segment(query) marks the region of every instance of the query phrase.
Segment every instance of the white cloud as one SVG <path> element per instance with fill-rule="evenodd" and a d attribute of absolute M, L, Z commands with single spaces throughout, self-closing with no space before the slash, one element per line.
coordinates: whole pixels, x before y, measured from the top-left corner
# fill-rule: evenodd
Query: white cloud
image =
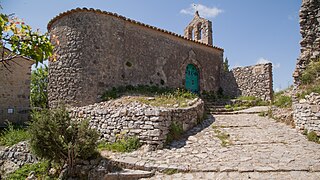
<path fill-rule="evenodd" d="M 276 69 L 280 68 L 281 64 L 280 66 L 280 63 L 274 63 L 271 61 L 265 58 L 261 57 L 262 58 L 259 58 L 256 64 L 263 64 L 272 63 L 273 64 L 273 68 Z"/>
<path fill-rule="evenodd" d="M 185 14 L 194 15 L 195 11 L 198 11 L 200 15 L 200 16 L 208 18 L 212 17 L 213 18 L 222 13 L 223 12 L 224 12 L 223 10 L 216 7 L 208 7 L 204 5 L 200 4 L 190 4 L 190 7 L 185 9 L 180 10 L 180 13 Z"/>

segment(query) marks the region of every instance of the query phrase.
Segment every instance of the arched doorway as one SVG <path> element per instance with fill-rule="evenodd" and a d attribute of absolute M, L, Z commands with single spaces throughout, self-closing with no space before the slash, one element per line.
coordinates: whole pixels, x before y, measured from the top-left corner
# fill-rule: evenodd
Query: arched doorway
<path fill-rule="evenodd" d="M 192 64 L 188 64 L 186 68 L 185 75 L 185 88 L 190 91 L 194 93 L 199 93 L 199 73 L 196 67 Z"/>

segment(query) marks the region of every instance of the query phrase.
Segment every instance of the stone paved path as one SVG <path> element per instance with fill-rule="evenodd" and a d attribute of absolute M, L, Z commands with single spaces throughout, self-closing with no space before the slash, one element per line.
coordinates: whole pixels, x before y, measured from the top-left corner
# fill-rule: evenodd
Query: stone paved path
<path fill-rule="evenodd" d="M 174 142 L 166 149 L 148 152 L 137 151 L 137 152 L 123 154 L 104 152 L 102 154 L 127 167 L 145 170 L 150 170 L 154 169 L 158 171 L 166 169 L 175 169 L 181 172 L 171 175 L 167 175 L 159 173 L 150 179 L 320 179 L 320 145 L 306 140 L 305 136 L 297 132 L 284 124 L 275 122 L 274 120 L 259 116 L 255 114 L 241 114 L 237 115 L 216 115 L 207 120 L 201 125 L 189 131 L 184 139 Z M 228 142 L 226 147 L 223 146 L 221 141 L 216 135 L 223 134 L 230 136 L 225 140 Z"/>

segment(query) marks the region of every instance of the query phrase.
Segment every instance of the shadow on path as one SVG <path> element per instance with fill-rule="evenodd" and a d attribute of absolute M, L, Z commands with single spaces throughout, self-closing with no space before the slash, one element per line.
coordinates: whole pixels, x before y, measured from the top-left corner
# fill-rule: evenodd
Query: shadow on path
<path fill-rule="evenodd" d="M 207 119 L 202 122 L 196 126 L 192 128 L 187 131 L 182 135 L 181 139 L 177 140 L 175 140 L 165 148 L 171 149 L 176 148 L 176 149 L 184 147 L 186 144 L 186 142 L 190 136 L 193 136 L 200 132 L 204 129 L 210 126 L 214 121 L 215 123 L 215 118 L 210 114 L 209 113 Z"/>

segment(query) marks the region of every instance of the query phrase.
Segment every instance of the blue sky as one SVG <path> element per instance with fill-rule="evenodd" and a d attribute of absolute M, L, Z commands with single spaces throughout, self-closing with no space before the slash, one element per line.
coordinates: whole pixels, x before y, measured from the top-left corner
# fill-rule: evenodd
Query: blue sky
<path fill-rule="evenodd" d="M 1 11 L 8 14 L 13 13 L 30 25 L 35 29 L 39 28 L 41 32 L 46 32 L 46 26 L 49 20 L 60 13 L 74 8 L 81 7 L 94 8 L 117 13 L 132 19 L 177 33 L 182 35 L 184 29 L 192 19 L 194 10 L 193 4 L 197 4 L 200 15 L 205 17 L 213 22 L 213 31 L 214 45 L 221 47 L 225 50 L 224 56 L 228 58 L 231 67 L 251 65 L 261 62 L 271 61 L 274 67 L 273 71 L 274 79 L 274 90 L 287 88 L 292 82 L 292 75 L 299 52 L 299 42 L 301 38 L 299 31 L 299 9 L 301 4 L 301 0 L 205 0 L 201 1 L 183 0 L 163 0 L 159 1 L 143 0 L 34 0 L 0 0 L 3 9 Z"/>

